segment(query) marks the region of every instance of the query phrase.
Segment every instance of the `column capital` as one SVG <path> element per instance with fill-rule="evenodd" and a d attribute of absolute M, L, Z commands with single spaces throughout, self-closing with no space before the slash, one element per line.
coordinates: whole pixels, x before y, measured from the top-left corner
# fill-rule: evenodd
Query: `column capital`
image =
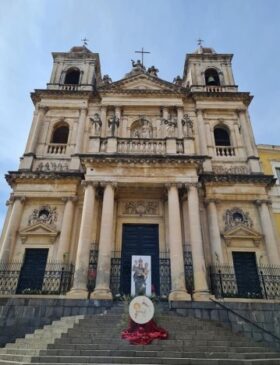
<path fill-rule="evenodd" d="M 49 108 L 50 107 L 38 105 L 38 112 L 43 112 L 45 114 L 48 112 Z"/>
<path fill-rule="evenodd" d="M 99 182 L 96 181 L 84 180 L 81 182 L 81 185 L 85 188 L 88 186 L 93 186 L 91 187 L 97 188 L 99 186 Z"/>
<path fill-rule="evenodd" d="M 257 199 L 259 200 L 255 200 L 254 202 L 257 207 L 259 207 L 264 204 L 270 205 L 272 204 L 271 200 L 267 199 Z"/>
<path fill-rule="evenodd" d="M 69 201 L 73 202 L 74 203 L 78 201 L 78 197 L 76 196 L 66 196 L 68 197 L 64 197 L 60 199 L 65 203 Z"/>
<path fill-rule="evenodd" d="M 165 186 L 166 189 L 169 190 L 170 190 L 171 187 L 177 187 L 175 188 L 180 189 L 184 187 L 184 184 L 179 182 L 169 182 L 171 183 L 166 183 Z"/>
<path fill-rule="evenodd" d="M 240 109 L 236 109 L 235 111 L 238 116 L 242 113 L 245 113 L 246 111 L 246 109 L 244 109 L 238 108 Z"/>
<path fill-rule="evenodd" d="M 11 196 L 9 200 L 13 203 L 13 202 L 17 201 L 21 201 L 19 202 L 24 203 L 27 199 L 27 197 L 23 196 L 13 196 L 15 195 Z"/>
<path fill-rule="evenodd" d="M 117 182 L 113 181 L 101 181 L 100 184 L 100 186 L 104 188 L 108 185 L 111 185 L 114 190 L 117 188 L 118 184 Z"/>
<path fill-rule="evenodd" d="M 218 205 L 221 201 L 220 199 L 214 198 L 206 198 L 204 201 L 204 202 L 207 207 L 210 203 L 215 203 L 213 204 Z"/>

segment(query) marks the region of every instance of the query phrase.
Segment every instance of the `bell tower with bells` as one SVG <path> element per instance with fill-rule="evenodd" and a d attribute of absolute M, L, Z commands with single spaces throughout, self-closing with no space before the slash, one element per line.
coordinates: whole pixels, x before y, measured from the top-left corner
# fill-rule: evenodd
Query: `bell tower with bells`
<path fill-rule="evenodd" d="M 233 55 L 231 54 L 217 54 L 213 48 L 205 47 L 202 46 L 202 40 L 198 40 L 198 49 L 194 53 L 188 54 L 186 56 L 183 79 L 183 85 L 191 87 L 191 91 L 215 91 L 212 89 L 224 88 L 228 91 L 237 91 L 232 71 L 231 63 Z"/>

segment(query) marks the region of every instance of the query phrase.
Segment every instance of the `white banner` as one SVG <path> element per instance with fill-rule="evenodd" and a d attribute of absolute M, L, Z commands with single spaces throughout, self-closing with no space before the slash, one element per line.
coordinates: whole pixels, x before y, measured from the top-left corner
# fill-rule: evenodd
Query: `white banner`
<path fill-rule="evenodd" d="M 132 256 L 131 273 L 131 295 L 134 296 L 142 295 L 151 296 L 151 256 L 144 256 Z"/>

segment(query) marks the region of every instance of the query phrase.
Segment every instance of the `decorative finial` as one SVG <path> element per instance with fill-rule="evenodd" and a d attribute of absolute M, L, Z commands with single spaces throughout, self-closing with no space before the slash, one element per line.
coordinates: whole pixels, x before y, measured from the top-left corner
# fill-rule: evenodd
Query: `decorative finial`
<path fill-rule="evenodd" d="M 150 54 L 151 52 L 144 51 L 144 50 L 143 46 L 141 51 L 135 51 L 135 53 L 141 53 L 142 65 L 143 66 L 144 66 L 144 62 L 143 64 L 144 58 L 144 54 Z"/>
<path fill-rule="evenodd" d="M 198 45 L 201 47 L 202 47 L 202 43 L 205 41 L 199 38 L 197 41 Z"/>
<path fill-rule="evenodd" d="M 83 46 L 87 46 L 88 45 L 88 41 L 89 41 L 86 37 L 80 40 L 83 42 Z"/>

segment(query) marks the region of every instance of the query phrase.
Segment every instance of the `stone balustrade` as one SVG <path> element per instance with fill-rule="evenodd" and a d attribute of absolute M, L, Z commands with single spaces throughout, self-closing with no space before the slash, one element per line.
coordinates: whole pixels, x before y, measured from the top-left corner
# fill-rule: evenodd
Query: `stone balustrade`
<path fill-rule="evenodd" d="M 233 85 L 226 86 L 216 85 L 194 85 L 191 87 L 191 91 L 200 91 L 212 93 L 229 92 L 237 92 L 238 90 L 237 86 Z"/>
<path fill-rule="evenodd" d="M 166 152 L 166 141 L 162 139 L 141 139 L 135 138 L 137 139 L 118 139 L 117 148 L 117 152 L 122 153 L 141 153 L 146 154 L 144 153 L 151 154 L 165 154 Z"/>
<path fill-rule="evenodd" d="M 231 157 L 236 156 L 235 149 L 234 147 L 230 146 L 216 146 L 216 155 L 218 156 L 227 157 Z"/>
<path fill-rule="evenodd" d="M 49 154 L 65 154 L 66 152 L 67 144 L 60 144 L 54 143 L 50 143 L 49 145 L 48 143 L 47 152 Z"/>

